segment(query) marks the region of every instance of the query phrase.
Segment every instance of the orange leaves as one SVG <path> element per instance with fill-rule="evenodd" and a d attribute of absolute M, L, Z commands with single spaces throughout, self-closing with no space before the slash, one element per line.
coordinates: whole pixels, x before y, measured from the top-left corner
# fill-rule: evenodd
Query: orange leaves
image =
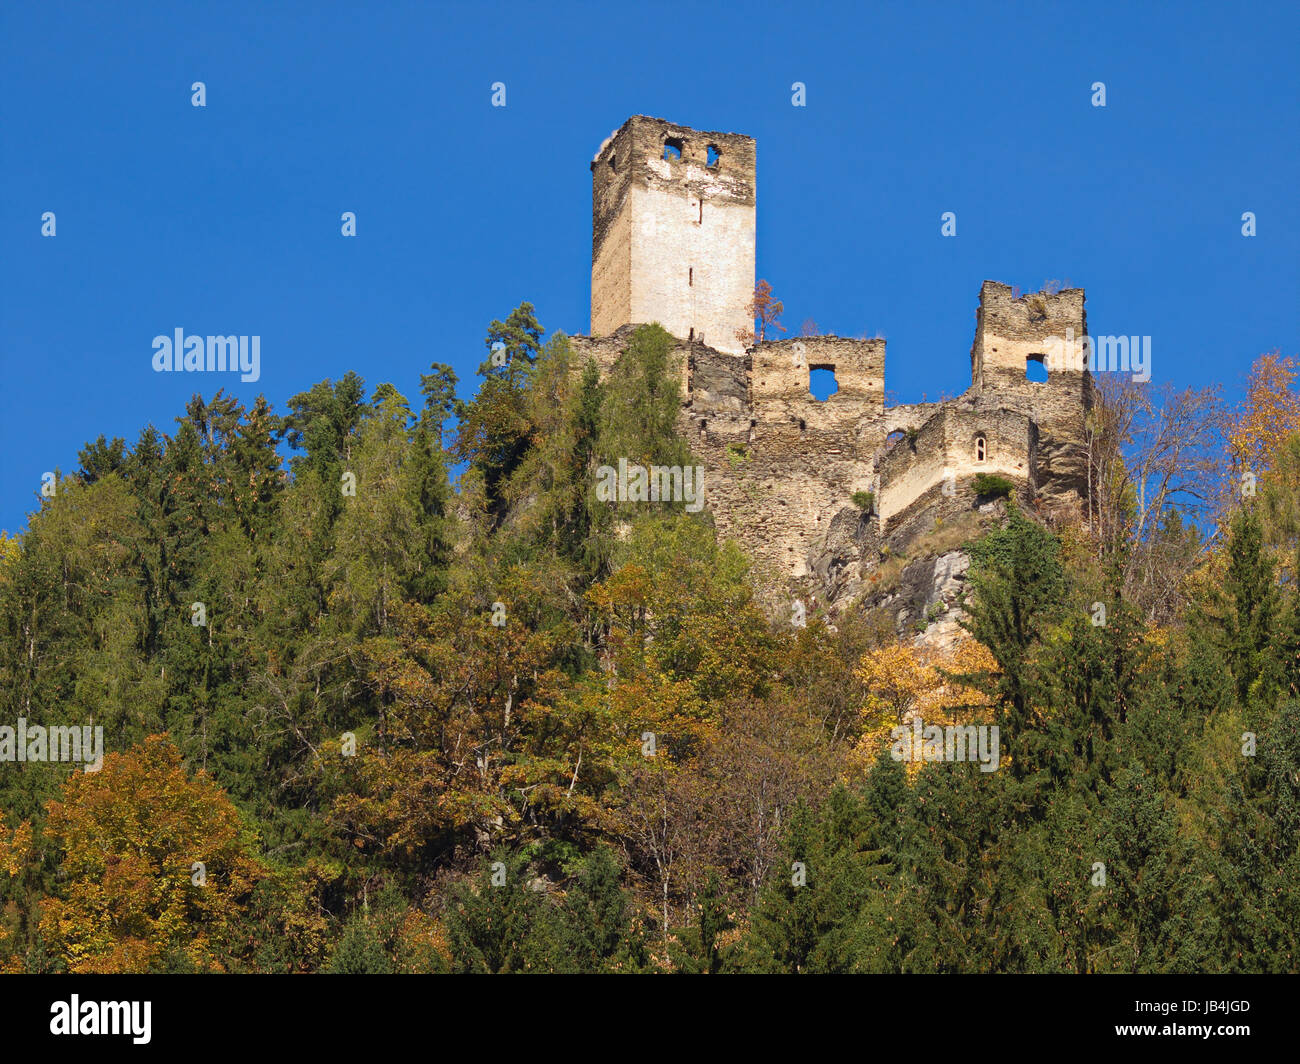
<path fill-rule="evenodd" d="M 765 280 L 761 280 L 755 286 L 754 295 L 749 308 L 750 316 L 759 323 L 757 334 L 751 329 L 740 330 L 737 334 L 737 339 L 746 344 L 752 343 L 756 335 L 759 342 L 765 341 L 767 329 L 775 329 L 785 333 L 785 329 L 778 320 L 784 309 L 783 302 L 773 298 L 771 284 Z"/>

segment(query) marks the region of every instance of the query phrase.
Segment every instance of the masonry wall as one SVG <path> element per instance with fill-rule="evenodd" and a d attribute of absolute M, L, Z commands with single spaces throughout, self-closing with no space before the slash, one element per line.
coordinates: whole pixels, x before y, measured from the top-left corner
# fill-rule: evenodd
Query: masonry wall
<path fill-rule="evenodd" d="M 1076 340 L 1087 334 L 1084 291 L 1071 288 L 1058 293 L 1030 293 L 1014 299 L 1009 285 L 985 280 L 981 289 L 975 340 L 972 347 L 972 392 L 984 402 L 994 401 L 1027 412 L 1039 427 L 1040 478 L 1053 496 L 1077 495 L 1086 490 L 1086 458 L 1083 447 L 1084 416 L 1092 403 L 1092 377 L 1085 367 L 1065 366 L 1052 362 L 1052 341 L 1073 336 Z M 1026 379 L 1026 363 L 1031 359 L 1044 361 L 1048 380 L 1038 383 Z"/>
<path fill-rule="evenodd" d="M 952 476 L 955 496 L 966 498 L 973 496 L 972 480 L 979 474 L 1000 475 L 1032 491 L 1036 485 L 1034 466 L 1036 439 L 1035 426 L 1026 414 L 1005 408 L 967 409 L 942 407 L 922 426 L 915 439 L 901 438 L 879 464 L 878 514 L 883 527 L 887 528 L 917 500 Z M 977 457 L 976 438 L 984 439 L 985 455 L 982 461 Z"/>
<path fill-rule="evenodd" d="M 724 353 L 744 354 L 745 345 L 737 335 L 753 325 L 749 315 L 755 280 L 755 144 L 751 138 L 729 133 L 699 131 L 645 116 L 632 117 L 606 141 L 593 161 L 593 251 L 591 328 L 594 336 L 606 335 L 625 324 L 658 322 L 676 338 L 700 341 Z M 664 145 L 670 141 L 680 147 L 681 159 L 664 159 Z M 718 153 L 712 166 L 709 161 L 710 147 Z"/>
<path fill-rule="evenodd" d="M 885 344 L 884 339 L 860 340 L 830 336 L 819 336 L 760 343 L 751 350 L 750 391 L 753 408 L 760 420 L 802 420 L 810 426 L 824 427 L 858 418 L 879 416 L 884 410 L 884 378 Z M 833 370 L 838 390 L 822 402 L 810 394 L 811 372 L 818 368 Z"/>
<path fill-rule="evenodd" d="M 602 378 L 606 377 L 621 355 L 637 326 L 625 325 L 606 336 L 589 337 L 581 336 L 571 336 L 567 338 L 574 356 L 571 369 L 576 374 L 580 374 L 586 359 L 594 360 L 599 368 Z M 679 371 L 681 393 L 685 402 L 690 394 L 690 367 L 692 360 L 692 349 L 698 346 L 677 339 L 670 352 L 670 359 Z"/>
<path fill-rule="evenodd" d="M 1057 293 L 1031 293 L 1014 299 L 1009 285 L 986 280 L 981 288 L 975 338 L 972 349 L 972 378 L 975 389 L 984 394 L 993 393 L 1034 409 L 1040 421 L 1076 414 L 1084 396 L 1089 374 L 1078 368 L 1049 365 L 1046 383 L 1026 380 L 1026 362 L 1035 358 L 1047 364 L 1053 340 L 1086 335 L 1086 319 L 1083 289 L 1070 289 Z"/>
<path fill-rule="evenodd" d="M 855 491 L 870 489 L 872 468 L 859 452 L 855 422 L 815 427 L 789 420 L 763 421 L 744 413 L 704 408 L 699 402 L 684 410 L 678 426 L 705 468 L 705 499 L 722 536 L 738 539 L 756 560 L 760 585 L 810 576 L 810 555 L 837 515 L 848 509 L 858 516 L 850 498 Z"/>

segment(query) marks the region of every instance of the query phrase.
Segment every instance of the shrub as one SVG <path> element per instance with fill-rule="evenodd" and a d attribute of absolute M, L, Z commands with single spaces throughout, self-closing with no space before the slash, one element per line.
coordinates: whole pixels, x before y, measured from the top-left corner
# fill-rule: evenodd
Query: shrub
<path fill-rule="evenodd" d="M 875 502 L 874 493 L 867 491 L 857 491 L 852 494 L 851 501 L 861 510 L 865 513 L 870 513 L 874 511 L 874 504 Z"/>
<path fill-rule="evenodd" d="M 1008 497 L 1015 486 L 1005 478 L 1000 476 L 980 473 L 974 477 L 974 488 L 977 496 L 993 498 Z"/>
<path fill-rule="evenodd" d="M 726 447 L 726 455 L 730 464 L 734 467 L 749 460 L 750 456 L 747 448 L 743 445 L 736 443 L 728 443 Z"/>

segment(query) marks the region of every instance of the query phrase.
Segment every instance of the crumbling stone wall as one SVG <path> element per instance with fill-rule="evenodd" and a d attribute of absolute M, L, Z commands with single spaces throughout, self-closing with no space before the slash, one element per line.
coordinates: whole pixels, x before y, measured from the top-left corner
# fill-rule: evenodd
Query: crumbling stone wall
<path fill-rule="evenodd" d="M 1050 418 L 1056 457 L 1081 444 L 1088 380 L 1050 380 L 1044 385 L 1024 381 L 1019 352 L 1008 353 L 1006 336 L 984 329 L 976 336 L 977 376 L 962 397 L 942 402 L 884 407 L 884 341 L 818 337 L 760 343 L 738 356 L 679 337 L 674 350 L 684 399 L 677 427 L 705 469 L 705 500 L 722 536 L 737 539 L 757 561 L 759 583 L 773 589 L 797 587 L 808 603 L 842 604 L 869 587 L 868 577 L 890 550 L 896 553 L 936 526 L 989 503 L 977 497 L 972 482 L 980 472 L 1010 479 L 1027 503 L 1050 497 L 1078 499 L 1078 488 L 1043 460 L 1044 429 L 1038 417 Z M 589 357 L 608 373 L 636 327 L 626 324 L 605 337 L 572 337 L 576 369 Z M 822 402 L 809 393 L 812 368 L 833 365 L 839 390 Z M 1002 301 L 1004 286 L 985 284 L 981 295 L 999 300 L 999 310 L 1013 317 L 1024 313 L 1023 301 Z M 1040 348 L 1049 334 L 1033 323 L 1040 333 L 1014 342 Z M 871 492 L 874 505 L 865 510 L 853 500 L 857 492 Z M 1056 328 L 1083 318 L 1074 312 L 1054 318 Z"/>
<path fill-rule="evenodd" d="M 1071 288 L 1057 293 L 1031 293 L 1014 299 L 1009 285 L 985 280 L 981 290 L 975 337 L 972 347 L 972 393 L 980 399 L 1016 407 L 1030 415 L 1040 431 L 1038 463 L 1045 492 L 1054 505 L 1067 505 L 1086 490 L 1086 456 L 1083 445 L 1082 418 L 1092 404 L 1092 378 L 1086 367 L 1049 364 L 1050 340 L 1069 336 L 1078 339 L 1087 334 L 1084 290 Z M 1028 361 L 1044 360 L 1048 379 L 1040 383 L 1025 379 Z"/>
<path fill-rule="evenodd" d="M 884 558 L 901 556 L 914 541 L 1003 505 L 976 498 L 972 482 L 980 472 L 1010 479 L 1025 501 L 1077 508 L 1085 488 L 1084 417 L 1093 395 L 1087 367 L 1050 365 L 1043 384 L 1026 379 L 1026 362 L 1049 357 L 1051 339 L 1087 334 L 1083 290 L 1014 296 L 1009 286 L 988 280 L 982 285 L 971 354 L 972 384 L 963 396 L 939 403 L 884 406 L 885 341 L 821 336 L 742 345 L 736 334 L 748 327 L 754 280 L 755 148 L 752 138 L 701 131 L 637 115 L 608 138 L 593 161 L 592 337 L 572 337 L 577 366 L 589 357 L 608 373 L 637 324 L 659 322 L 673 337 L 683 399 L 678 428 L 705 469 L 705 501 L 723 536 L 737 539 L 756 560 L 760 585 L 800 589 L 809 604 L 841 605 L 865 590 Z M 823 402 L 810 395 L 811 372 L 820 367 L 833 369 L 838 390 Z M 912 565 L 908 572 L 960 573 L 962 559 L 946 556 L 942 565 Z M 867 509 L 853 501 L 855 492 L 873 493 Z M 664 159 L 665 143 L 680 149 L 680 158 Z"/>
<path fill-rule="evenodd" d="M 944 405 L 925 423 L 914 439 L 905 437 L 896 443 L 879 465 L 879 517 L 886 527 L 923 495 L 936 487 L 968 499 L 974 496 L 973 480 L 979 474 L 1002 476 L 1031 494 L 1036 486 L 1034 459 L 1037 445 L 1035 425 L 1025 413 L 1007 408 L 978 407 L 969 409 Z"/>
<path fill-rule="evenodd" d="M 674 336 L 708 343 L 713 349 L 739 355 L 746 347 L 737 334 L 753 325 L 748 312 L 755 284 L 755 143 L 752 138 L 730 133 L 699 131 L 648 116 L 634 116 L 607 139 L 591 163 L 593 191 L 592 335 L 608 335 L 624 324 L 658 322 Z M 665 158 L 665 145 L 680 153 L 680 158 Z"/>
<path fill-rule="evenodd" d="M 751 403 L 757 416 L 764 421 L 790 419 L 825 426 L 856 418 L 879 416 L 884 410 L 884 371 L 885 343 L 883 339 L 860 340 L 831 336 L 816 336 L 759 343 L 749 351 Z M 818 368 L 834 372 L 837 390 L 824 401 L 817 400 L 810 393 L 810 373 Z"/>

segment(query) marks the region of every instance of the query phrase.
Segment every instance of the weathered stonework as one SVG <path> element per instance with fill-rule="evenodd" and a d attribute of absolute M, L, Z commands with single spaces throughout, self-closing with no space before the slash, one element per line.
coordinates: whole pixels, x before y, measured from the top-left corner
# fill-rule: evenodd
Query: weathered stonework
<path fill-rule="evenodd" d="M 736 333 L 753 326 L 745 309 L 753 295 L 755 268 L 755 141 L 737 134 L 698 131 L 645 116 L 634 116 L 607 139 L 591 163 L 593 183 L 592 334 L 605 336 L 625 324 L 658 322 L 674 336 L 706 342 L 718 350 L 739 355 L 745 350 Z"/>
<path fill-rule="evenodd" d="M 658 321 L 675 339 L 684 399 L 678 427 L 705 468 L 705 498 L 721 534 L 740 541 L 758 562 L 760 583 L 806 595 L 809 605 L 898 600 L 897 613 L 921 629 L 951 605 L 952 591 L 964 578 L 965 556 L 944 538 L 1002 506 L 977 497 L 972 483 L 980 473 L 1010 480 L 1022 501 L 1051 512 L 1077 510 L 1085 487 L 1084 417 L 1092 399 L 1088 370 L 1051 366 L 1043 384 L 1026 379 L 1027 364 L 1046 359 L 1049 338 L 1086 335 L 1084 292 L 1079 289 L 1014 297 L 1009 286 L 986 280 L 981 288 L 971 360 L 972 386 L 960 397 L 946 402 L 885 407 L 885 341 L 816 336 L 743 346 L 734 337 L 748 326 L 754 279 L 754 141 L 743 136 L 705 133 L 638 115 L 610 137 L 593 160 L 593 252 L 592 337 L 571 337 L 580 364 L 588 356 L 606 371 L 615 363 L 635 325 Z M 934 551 L 911 560 L 900 583 L 887 591 L 873 584 L 885 562 L 929 542 Z M 831 368 L 839 389 L 823 402 L 811 396 L 811 372 Z M 665 141 L 681 145 L 682 160 L 662 161 Z M 874 505 L 865 513 L 851 497 L 869 491 Z M 704 153 L 711 144 L 719 151 L 711 168 Z"/>

